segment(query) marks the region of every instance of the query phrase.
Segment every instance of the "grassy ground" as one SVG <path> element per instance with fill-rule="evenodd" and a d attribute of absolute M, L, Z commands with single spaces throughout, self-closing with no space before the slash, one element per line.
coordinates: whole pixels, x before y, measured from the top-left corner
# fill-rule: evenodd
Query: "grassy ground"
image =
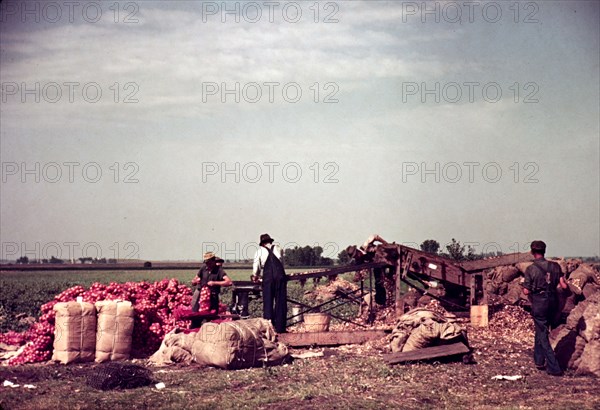
<path fill-rule="evenodd" d="M 516 371 L 526 377 L 517 381 L 495 381 L 491 379 L 500 369 L 479 364 L 465 365 L 459 362 L 447 363 L 442 362 L 387 366 L 377 352 L 362 354 L 355 349 L 327 349 L 324 357 L 296 361 L 285 366 L 232 371 L 192 367 L 158 370 L 154 372 L 155 381 L 165 383 L 167 387 L 161 391 L 152 386 L 129 390 L 101 392 L 86 385 L 86 376 L 93 372 L 94 365 L 69 365 L 24 366 L 0 369 L 0 379 L 35 384 L 36 389 L 0 387 L 0 406 L 4 409 L 42 409 L 57 408 L 80 409 L 207 409 L 211 408 L 230 409 L 248 408 L 297 409 L 346 409 L 350 408 L 379 409 L 383 408 L 406 409 L 592 409 L 600 407 L 600 383 L 595 379 L 568 376 L 563 378 L 557 378 L 500 360 L 499 367 L 512 374 Z"/>
<path fill-rule="evenodd" d="M 505 324 L 492 315 L 489 328 L 477 329 L 467 326 L 470 341 L 477 364 L 465 365 L 459 361 L 406 364 L 387 366 L 381 357 L 388 347 L 385 339 L 368 344 L 325 349 L 323 357 L 295 361 L 284 366 L 233 371 L 196 367 L 154 368 L 154 382 L 164 382 L 167 388 L 159 390 L 152 385 L 137 389 L 103 392 L 86 385 L 87 378 L 96 371 L 98 364 L 59 365 L 43 364 L 0 368 L 0 383 L 7 380 L 20 384 L 34 384 L 36 389 L 0 387 L 0 409 L 206 409 L 210 408 L 229 409 L 249 408 L 290 409 L 379 409 L 383 408 L 406 409 L 600 409 L 600 384 L 597 379 L 567 373 L 563 379 L 549 376 L 532 368 L 531 353 L 533 338 L 528 317 L 515 324 Z M 24 305 L 33 306 L 37 303 L 31 295 L 35 292 L 42 303 L 47 301 L 48 294 L 57 293 L 75 284 L 87 286 L 94 282 L 157 280 L 174 277 L 189 284 L 196 271 L 134 271 L 130 272 L 60 272 L 0 273 L 0 303 L 5 304 L 17 297 Z M 247 280 L 249 270 L 229 270 L 233 280 Z M 518 381 L 492 380 L 494 375 L 522 375 Z M 294 282 L 290 293 L 302 294 L 303 290 Z M 525 337 L 515 338 L 517 326 Z M 255 310 L 260 309 L 260 302 L 252 302 Z"/>

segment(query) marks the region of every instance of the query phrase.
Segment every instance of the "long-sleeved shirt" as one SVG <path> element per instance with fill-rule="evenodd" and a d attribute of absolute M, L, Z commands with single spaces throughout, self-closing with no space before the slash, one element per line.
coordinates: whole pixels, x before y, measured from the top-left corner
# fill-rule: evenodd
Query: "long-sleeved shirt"
<path fill-rule="evenodd" d="M 522 286 L 527 289 L 533 294 L 537 294 L 544 291 L 555 293 L 558 285 L 559 285 L 562 272 L 560 266 L 556 263 L 542 258 L 537 260 L 525 270 L 524 281 Z"/>
<path fill-rule="evenodd" d="M 253 275 L 258 276 L 262 273 L 264 266 L 269 254 L 268 250 L 264 247 L 260 246 L 256 252 L 254 257 L 253 268 Z M 283 253 L 280 247 L 274 244 L 271 249 L 272 249 L 273 253 L 278 259 L 282 261 Z"/>

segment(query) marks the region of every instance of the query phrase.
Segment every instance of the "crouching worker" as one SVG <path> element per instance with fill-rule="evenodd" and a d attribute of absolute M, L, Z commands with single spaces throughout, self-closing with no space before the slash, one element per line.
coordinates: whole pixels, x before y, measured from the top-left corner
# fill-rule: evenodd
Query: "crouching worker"
<path fill-rule="evenodd" d="M 195 312 L 202 311 L 215 311 L 217 314 L 219 310 L 219 299 L 220 289 L 222 286 L 227 287 L 233 285 L 231 280 L 222 268 L 223 260 L 216 257 L 213 252 L 208 252 L 204 254 L 204 262 L 192 283 L 196 288 L 192 297 L 191 310 Z"/>

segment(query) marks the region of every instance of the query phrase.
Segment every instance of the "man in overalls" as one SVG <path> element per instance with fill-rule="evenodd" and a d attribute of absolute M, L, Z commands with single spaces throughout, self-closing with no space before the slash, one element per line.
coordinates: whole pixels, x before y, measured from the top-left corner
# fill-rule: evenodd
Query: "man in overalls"
<path fill-rule="evenodd" d="M 282 263 L 283 253 L 279 246 L 273 244 L 273 240 L 268 233 L 260 236 L 260 246 L 255 255 L 254 259 L 252 281 L 258 281 L 262 272 L 263 310 L 263 318 L 271 320 L 276 332 L 281 333 L 286 332 L 287 305 L 287 277 Z"/>
<path fill-rule="evenodd" d="M 531 303 L 531 311 L 535 327 L 534 361 L 537 368 L 542 371 L 545 367 L 548 374 L 559 376 L 563 374 L 549 341 L 549 326 L 556 327 L 556 322 L 558 305 L 557 288 L 566 289 L 567 285 L 559 264 L 544 259 L 546 244 L 542 241 L 532 241 L 531 246 L 531 252 L 534 257 L 534 262 L 526 270 L 524 275 L 523 292 L 528 296 Z"/>

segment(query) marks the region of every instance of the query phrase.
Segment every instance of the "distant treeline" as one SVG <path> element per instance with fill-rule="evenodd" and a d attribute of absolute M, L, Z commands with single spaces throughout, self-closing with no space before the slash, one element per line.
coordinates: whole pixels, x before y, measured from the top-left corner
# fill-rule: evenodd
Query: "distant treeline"
<path fill-rule="evenodd" d="M 30 259 L 26 256 L 22 256 L 16 260 L 16 264 L 48 264 L 46 263 L 55 264 L 62 264 L 66 262 L 62 259 L 53 256 L 49 259 Z M 115 264 L 119 261 L 116 259 L 98 258 L 84 257 L 76 259 L 82 264 L 88 263 L 93 264 L 104 264 L 108 263 L 111 264 Z"/>
<path fill-rule="evenodd" d="M 310 246 L 299 247 L 297 246 L 293 248 L 284 249 L 284 264 L 291 267 L 296 266 L 330 266 L 334 264 L 334 260 L 330 258 L 322 256 L 323 248 L 319 246 L 312 247 Z"/>

